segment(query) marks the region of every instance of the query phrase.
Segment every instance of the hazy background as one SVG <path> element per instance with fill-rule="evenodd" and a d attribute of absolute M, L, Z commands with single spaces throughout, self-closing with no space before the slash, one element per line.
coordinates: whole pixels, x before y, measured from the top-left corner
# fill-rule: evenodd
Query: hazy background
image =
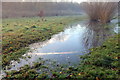
<path fill-rule="evenodd" d="M 81 4 L 69 2 L 3 2 L 2 5 L 2 17 L 5 18 L 21 17 L 32 17 L 39 16 L 37 15 L 41 12 L 39 11 L 43 11 L 44 12 L 44 16 L 57 16 L 72 15 L 78 15 L 82 13 L 82 11 L 80 5 Z"/>
<path fill-rule="evenodd" d="M 96 1 L 103 2 L 107 2 L 105 1 L 110 2 L 119 2 L 120 0 L 0 0 L 3 2 L 24 2 L 22 1 L 27 2 L 75 2 L 80 3 L 85 1 L 96 2 Z"/>
<path fill-rule="evenodd" d="M 118 0 L 2 0 L 2 7 L 1 6 L 0 8 L 3 8 L 2 9 L 2 10 L 0 9 L 0 12 L 2 14 L 2 18 L 9 18 L 24 17 L 31 17 L 38 16 L 38 15 L 42 9 L 43 13 L 44 11 L 44 16 L 57 16 L 72 15 L 78 15 L 83 13 L 80 4 L 85 1 L 98 1 L 103 2 L 101 1 L 116 2 L 120 1 Z"/>

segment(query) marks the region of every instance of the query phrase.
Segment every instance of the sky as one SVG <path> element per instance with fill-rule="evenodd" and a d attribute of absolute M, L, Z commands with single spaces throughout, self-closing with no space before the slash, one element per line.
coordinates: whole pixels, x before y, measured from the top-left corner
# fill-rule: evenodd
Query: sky
<path fill-rule="evenodd" d="M 87 0 L 55 0 L 58 2 L 62 1 L 65 2 L 63 1 L 68 2 L 75 2 L 80 3 L 85 1 Z"/>
<path fill-rule="evenodd" d="M 22 2 L 20 1 L 25 2 L 53 2 L 51 1 L 56 2 L 75 2 L 80 3 L 85 1 L 87 0 L 2 0 L 2 2 Z"/>
<path fill-rule="evenodd" d="M 98 1 L 102 2 L 105 1 L 112 2 L 116 2 L 120 1 L 120 0 L 2 0 L 2 2 L 53 2 L 51 1 L 56 2 L 75 2 L 79 3 L 89 1 L 94 1 L 92 2 Z"/>

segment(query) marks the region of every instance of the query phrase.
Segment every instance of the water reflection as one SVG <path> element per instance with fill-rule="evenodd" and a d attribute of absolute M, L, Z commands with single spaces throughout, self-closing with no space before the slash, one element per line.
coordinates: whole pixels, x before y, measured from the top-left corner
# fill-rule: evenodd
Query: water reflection
<path fill-rule="evenodd" d="M 42 48 L 49 45 L 50 44 L 56 43 L 54 42 L 56 41 L 61 42 L 61 43 L 66 41 L 70 36 L 66 34 L 65 34 L 62 32 L 58 34 L 53 36 L 50 40 L 47 40 L 43 42 L 37 43 L 30 45 L 31 51 L 33 53 L 37 53 L 41 52 L 36 49 L 41 48 Z"/>
<path fill-rule="evenodd" d="M 82 42 L 82 38 L 78 38 L 82 36 L 86 28 L 81 26 L 82 25 L 78 24 L 75 25 L 71 28 L 66 29 L 65 31 L 53 36 L 51 39 L 46 42 L 41 43 L 44 44 L 42 47 L 39 47 L 37 44 L 37 46 L 38 47 L 34 47 L 35 45 L 36 46 L 36 44 L 33 46 L 33 45 L 31 45 L 32 49 L 36 49 L 37 50 L 32 50 L 32 53 L 47 53 L 54 52 L 52 53 L 57 52 L 68 52 L 79 51 L 80 48 L 83 47 L 83 46 L 79 44 L 79 42 L 82 43 L 81 40 Z"/>
<path fill-rule="evenodd" d="M 32 62 L 36 62 L 39 61 L 39 58 L 48 59 L 50 59 L 54 61 L 57 61 L 57 63 L 67 64 L 67 63 L 71 62 L 71 64 L 75 64 L 79 63 L 80 57 L 79 59 L 79 55 L 82 55 L 89 52 L 88 48 L 95 47 L 101 45 L 104 40 L 108 37 L 112 35 L 113 30 L 111 26 L 115 26 L 112 24 L 104 25 L 98 24 L 100 23 L 86 22 L 85 23 L 81 22 L 79 23 L 73 24 L 67 28 L 62 32 L 53 36 L 52 37 L 50 40 L 47 40 L 43 42 L 35 43 L 31 45 L 30 44 L 31 51 L 22 56 L 31 56 L 31 58 L 29 58 L 26 60 L 21 58 L 19 63 L 12 62 L 14 63 L 14 67 L 12 67 L 12 69 L 16 69 L 26 64 L 32 65 Z M 107 26 L 106 27 L 106 28 L 103 27 Z"/>
<path fill-rule="evenodd" d="M 86 24 L 86 28 L 87 26 L 85 33 L 84 38 L 83 36 L 84 45 L 85 45 L 87 49 L 101 45 L 105 40 L 106 39 L 110 36 L 114 35 L 113 34 L 113 26 L 116 26 L 114 24 L 110 24 L 102 25 L 100 23 L 94 22 L 89 22 L 87 23 Z"/>

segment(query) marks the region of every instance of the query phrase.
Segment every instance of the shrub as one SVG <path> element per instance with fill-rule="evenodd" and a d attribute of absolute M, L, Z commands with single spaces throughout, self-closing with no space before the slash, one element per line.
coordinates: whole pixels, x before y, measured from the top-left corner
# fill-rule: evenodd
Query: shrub
<path fill-rule="evenodd" d="M 98 21 L 102 23 L 106 23 L 110 22 L 110 21 L 113 17 L 114 16 L 117 9 L 117 2 L 106 2 L 108 1 L 104 2 L 100 2 L 96 0 L 96 2 L 85 2 L 81 4 L 84 10 L 89 17 L 91 21 Z"/>

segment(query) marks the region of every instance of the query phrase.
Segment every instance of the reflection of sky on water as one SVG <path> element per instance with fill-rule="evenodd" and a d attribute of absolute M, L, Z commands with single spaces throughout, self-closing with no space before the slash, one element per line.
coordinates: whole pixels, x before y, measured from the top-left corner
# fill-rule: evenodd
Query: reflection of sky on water
<path fill-rule="evenodd" d="M 15 63 L 14 61 L 13 65 L 16 65 L 11 69 L 17 69 L 17 68 L 26 64 L 27 64 L 31 65 L 33 61 L 34 62 L 39 61 L 39 58 L 48 59 L 50 59 L 57 62 L 58 63 L 66 64 L 70 62 L 73 64 L 75 64 L 79 63 L 80 57 L 79 59 L 79 55 L 82 55 L 88 52 L 88 49 L 94 47 L 101 45 L 104 40 L 108 37 L 112 35 L 113 29 L 111 28 L 110 30 L 109 28 L 105 29 L 104 26 L 101 25 L 97 23 L 93 23 L 89 22 L 90 23 L 84 23 L 86 24 L 80 23 L 74 24 L 70 26 L 66 29 L 65 28 L 64 32 L 60 32 L 60 33 L 53 36 L 52 37 L 50 40 L 47 40 L 43 42 L 37 43 L 33 43 L 35 44 L 30 45 L 31 51 L 25 54 L 24 56 L 31 56 L 31 58 L 26 60 L 25 59 L 21 59 L 20 63 Z M 111 25 L 106 25 L 108 26 L 112 25 L 110 24 Z"/>
<path fill-rule="evenodd" d="M 81 27 L 79 24 L 75 26 L 78 26 L 76 27 L 70 28 L 65 30 L 65 31 L 53 36 L 51 39 L 44 43 L 44 46 L 42 48 L 37 45 L 39 47 L 35 47 L 38 49 L 32 51 L 32 53 L 43 53 L 58 52 L 71 52 L 78 51 L 82 51 L 81 48 L 82 50 L 84 46 L 83 46 L 82 42 L 82 38 L 78 38 L 84 34 L 85 27 Z M 35 46 L 31 47 L 34 49 L 33 47 Z M 81 42 L 81 46 L 80 44 Z"/>

